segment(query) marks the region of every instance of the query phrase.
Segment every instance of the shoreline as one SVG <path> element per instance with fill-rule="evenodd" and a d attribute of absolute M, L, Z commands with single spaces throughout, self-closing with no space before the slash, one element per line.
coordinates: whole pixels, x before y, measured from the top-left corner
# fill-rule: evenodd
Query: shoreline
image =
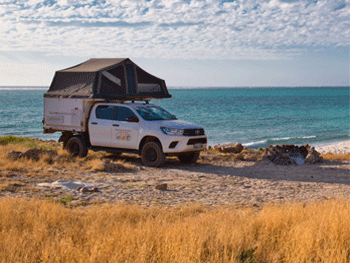
<path fill-rule="evenodd" d="M 322 154 L 326 153 L 341 154 L 345 154 L 350 153 L 350 140 L 345 141 L 320 144 L 318 145 L 311 145 L 315 147 L 316 151 L 317 151 Z"/>

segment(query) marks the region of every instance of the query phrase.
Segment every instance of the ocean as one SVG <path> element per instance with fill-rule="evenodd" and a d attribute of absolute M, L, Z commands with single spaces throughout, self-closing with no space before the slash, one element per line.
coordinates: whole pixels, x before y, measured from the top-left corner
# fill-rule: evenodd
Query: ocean
<path fill-rule="evenodd" d="M 151 103 L 158 104 L 174 114 L 180 119 L 198 123 L 204 126 L 208 137 L 208 144 L 212 146 L 218 144 L 238 142 L 249 148 L 263 148 L 269 145 L 282 144 L 292 144 L 301 145 L 307 143 L 311 145 L 317 145 L 350 140 L 350 87 L 329 87 L 299 88 L 169 88 L 169 92 L 173 97 L 169 99 L 151 101 Z M 43 95 L 49 87 L 0 87 L 0 136 L 9 135 L 34 137 L 46 140 L 58 140 L 60 133 L 43 134 L 42 126 L 43 112 Z"/>

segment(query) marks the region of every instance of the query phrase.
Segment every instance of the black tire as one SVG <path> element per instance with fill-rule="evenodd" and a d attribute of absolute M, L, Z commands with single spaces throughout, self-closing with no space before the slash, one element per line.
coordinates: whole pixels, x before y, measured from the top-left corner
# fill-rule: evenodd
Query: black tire
<path fill-rule="evenodd" d="M 69 153 L 72 157 L 82 157 L 80 158 L 86 157 L 88 153 L 88 149 L 85 142 L 83 138 L 79 137 L 73 137 L 69 139 L 66 145 L 66 148 Z"/>
<path fill-rule="evenodd" d="M 194 163 L 198 160 L 200 153 L 198 152 L 193 152 L 195 153 L 190 153 L 178 155 L 178 160 L 179 158 L 180 162 L 185 164 Z"/>
<path fill-rule="evenodd" d="M 158 167 L 163 165 L 165 161 L 166 158 L 164 153 L 163 153 L 161 145 L 157 142 L 147 142 L 143 147 L 141 151 L 141 159 L 143 164 L 147 166 L 154 167 Z"/>

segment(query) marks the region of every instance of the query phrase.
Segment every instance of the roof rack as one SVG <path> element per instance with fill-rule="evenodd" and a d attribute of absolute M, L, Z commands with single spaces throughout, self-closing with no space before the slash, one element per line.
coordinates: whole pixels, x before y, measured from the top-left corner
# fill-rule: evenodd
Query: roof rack
<path fill-rule="evenodd" d="M 141 102 L 142 104 L 142 102 L 146 104 L 150 104 L 148 103 L 153 99 L 151 98 L 141 98 L 137 99 L 133 98 L 135 99 L 125 99 L 121 100 L 101 99 L 95 99 L 95 101 L 108 102 L 124 103 L 129 102 L 133 103 L 137 102 Z M 157 101 L 159 100 L 158 98 Z"/>

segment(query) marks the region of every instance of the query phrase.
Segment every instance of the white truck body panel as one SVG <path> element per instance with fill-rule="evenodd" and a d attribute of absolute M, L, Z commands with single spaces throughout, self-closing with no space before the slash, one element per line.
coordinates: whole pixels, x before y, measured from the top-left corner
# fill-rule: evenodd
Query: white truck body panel
<path fill-rule="evenodd" d="M 47 130 L 49 129 L 61 131 L 67 131 L 84 132 L 86 128 L 85 121 L 86 123 L 87 114 L 89 110 L 94 103 L 94 100 L 80 99 L 70 99 L 58 98 L 44 98 L 44 129 Z"/>

